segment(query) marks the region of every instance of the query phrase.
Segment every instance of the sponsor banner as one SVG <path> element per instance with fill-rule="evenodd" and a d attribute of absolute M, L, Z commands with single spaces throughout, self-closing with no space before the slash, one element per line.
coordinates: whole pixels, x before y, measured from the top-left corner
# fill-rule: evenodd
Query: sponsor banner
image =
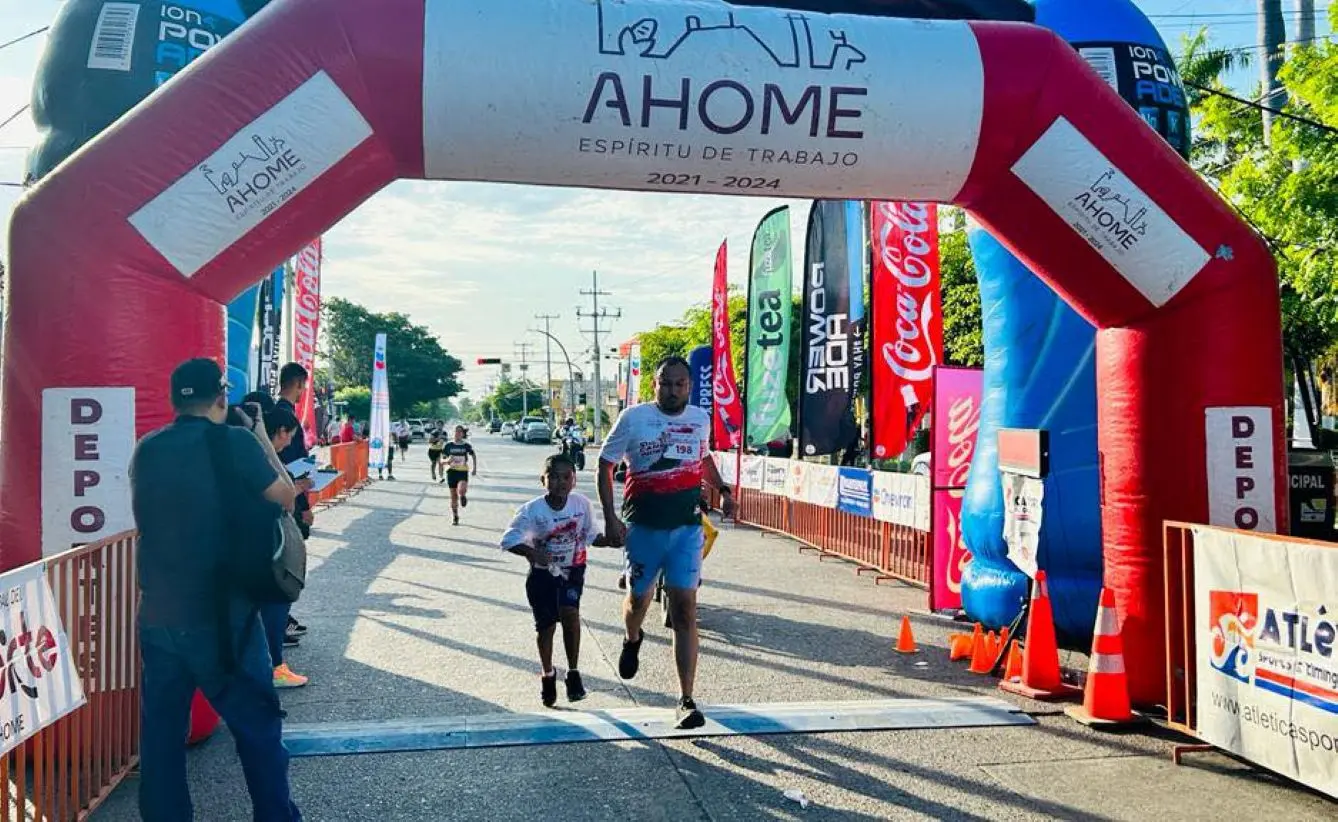
<path fill-rule="evenodd" d="M 86 697 L 70 643 L 61 621 L 56 600 L 48 580 L 45 562 L 37 562 L 0 575 L 0 634 L 8 638 L 7 664 L 4 685 L 7 696 L 0 711 L 0 754 L 7 753 L 38 732 L 86 703 Z"/>
<path fill-rule="evenodd" d="M 840 467 L 838 471 L 837 499 L 836 508 L 843 512 L 863 517 L 873 517 L 873 474 L 867 469 Z"/>
<path fill-rule="evenodd" d="M 713 404 L 712 400 L 713 382 L 712 347 L 708 345 L 693 349 L 688 358 L 692 382 L 691 404 L 711 414 Z"/>
<path fill-rule="evenodd" d="M 715 446 L 724 449 L 735 449 L 739 447 L 743 420 L 743 411 L 733 363 L 731 328 L 728 301 L 727 274 L 727 243 L 723 241 L 716 255 L 712 295 L 712 348 L 714 365 L 712 381 L 714 405 L 713 432 Z"/>
<path fill-rule="evenodd" d="M 837 502 L 839 471 L 838 466 L 815 464 L 808 464 L 800 497 L 801 501 L 825 508 L 833 509 L 837 507 Z"/>
<path fill-rule="evenodd" d="M 964 567 L 972 558 L 966 545 L 962 529 L 961 514 L 964 492 L 959 490 L 935 489 L 933 493 L 933 551 L 930 593 L 930 610 L 961 609 L 961 585 Z"/>
<path fill-rule="evenodd" d="M 1073 44 L 1079 53 L 1099 76 L 1136 109 L 1148 124 L 1166 139 L 1171 146 L 1184 157 L 1189 156 L 1191 142 L 1186 94 L 1173 57 L 1167 50 L 1155 46 L 1105 41 L 1085 41 Z"/>
<path fill-rule="evenodd" d="M 852 334 L 851 300 L 862 302 L 863 292 L 851 293 L 852 278 L 847 268 L 850 261 L 846 202 L 819 199 L 812 204 L 807 231 L 802 306 L 799 417 L 799 454 L 806 456 L 829 455 L 845 447 L 856 435 L 853 413 L 853 400 L 857 384 L 854 380 L 854 338 Z M 854 237 L 862 244 L 862 230 Z"/>
<path fill-rule="evenodd" d="M 713 455 L 719 473 L 726 486 L 736 486 L 739 481 L 738 453 L 717 451 Z"/>
<path fill-rule="evenodd" d="M 896 191 L 918 199 L 950 201 L 963 187 L 975 158 L 983 108 L 983 66 L 977 42 L 967 23 L 825 14 L 708 2 L 519 0 L 480 4 L 427 0 L 425 12 L 423 92 L 424 165 L 427 178 L 566 185 L 577 179 L 590 187 L 803 196 L 867 199 Z M 514 53 L 524 59 L 498 60 L 498 54 Z M 915 115 L 887 117 L 889 110 Z"/>
<path fill-rule="evenodd" d="M 319 329 L 321 293 L 322 240 L 318 237 L 306 246 L 294 259 L 294 274 L 295 284 L 293 304 L 292 333 L 294 352 L 294 360 L 304 367 L 309 375 L 314 374 L 314 362 Z M 305 434 L 308 449 L 315 446 L 317 438 L 313 380 L 309 380 L 307 388 L 299 399 L 296 409 Z"/>
<path fill-rule="evenodd" d="M 860 394 L 866 367 L 866 343 L 868 336 L 866 305 L 866 283 L 865 268 L 868 257 L 864 202 L 859 200 L 847 200 L 845 204 L 846 267 L 849 275 L 851 356 L 852 426 L 854 426 L 854 397 Z M 858 437 L 858 428 L 852 428 L 852 437 Z"/>
<path fill-rule="evenodd" d="M 1268 407 L 1223 407 L 1206 409 L 1206 450 L 1209 505 L 1209 525 L 1271 533 L 1276 531 L 1275 475 L 1272 414 Z"/>
<path fill-rule="evenodd" d="M 1102 154 L 1073 124 L 1061 116 L 1014 165 L 1011 171 L 1108 262 L 1115 271 L 1157 308 L 1167 303 L 1207 265 L 1211 256 L 1141 189 Z"/>
<path fill-rule="evenodd" d="M 942 321 L 937 205 L 930 203 L 875 202 L 871 205 L 872 261 L 871 267 L 872 321 L 872 455 L 876 458 L 892 458 L 904 452 L 932 403 L 934 370 L 943 358 Z"/>
<path fill-rule="evenodd" d="M 369 468 L 374 469 L 382 469 L 386 466 L 388 450 L 393 447 L 390 440 L 390 411 L 386 351 L 387 335 L 383 333 L 376 334 L 372 374 L 371 397 L 369 428 Z"/>
<path fill-rule="evenodd" d="M 1203 740 L 1338 799 L 1338 656 L 1335 652 L 1338 606 L 1332 581 L 1338 578 L 1338 549 L 1326 544 L 1283 539 L 1267 539 L 1250 534 L 1198 526 L 1194 528 L 1194 602 L 1196 649 L 1196 731 Z"/>
<path fill-rule="evenodd" d="M 983 385 L 983 372 L 978 369 L 938 367 L 935 374 L 935 396 L 933 402 L 931 466 L 934 488 L 964 489 L 976 449 L 976 440 L 980 416 Z"/>
<path fill-rule="evenodd" d="M 629 350 L 627 392 L 627 406 L 630 407 L 641 402 L 640 394 L 642 374 L 641 348 L 639 343 L 633 343 Z"/>
<path fill-rule="evenodd" d="M 871 480 L 872 496 L 872 515 L 877 520 L 929 532 L 931 523 L 931 499 L 929 478 L 920 475 L 873 471 Z"/>
<path fill-rule="evenodd" d="M 257 366 L 253 373 L 257 376 L 255 389 L 265 391 L 272 396 L 278 396 L 280 361 L 280 343 L 282 330 L 284 274 L 284 267 L 279 267 L 262 285 L 260 301 L 260 329 Z"/>
<path fill-rule="evenodd" d="M 792 283 L 789 213 L 788 207 L 782 206 L 767 214 L 756 229 L 751 250 L 748 298 L 748 331 L 746 385 L 747 443 L 749 447 L 761 447 L 772 441 L 790 439 L 791 414 L 786 389 L 788 376 Z"/>
<path fill-rule="evenodd" d="M 41 467 L 42 555 L 50 556 L 133 528 L 129 467 L 136 441 L 134 387 L 90 387 L 86 388 L 47 388 L 42 392 L 42 456 Z"/>
<path fill-rule="evenodd" d="M 763 490 L 764 486 L 765 466 L 766 458 L 759 456 L 745 454 L 741 456 L 739 468 L 739 484 L 741 488 L 759 491 Z"/>
<path fill-rule="evenodd" d="M 789 468 L 790 460 L 781 458 L 763 458 L 763 472 L 761 490 L 765 493 L 782 496 L 788 496 L 790 472 Z"/>
<path fill-rule="evenodd" d="M 792 460 L 789 464 L 785 495 L 793 500 L 802 501 L 805 494 L 809 464 L 799 460 Z"/>
<path fill-rule="evenodd" d="M 373 133 L 371 127 L 333 80 L 322 69 L 265 113 L 231 137 L 224 145 L 128 218 L 137 231 L 184 276 L 191 277 L 337 163 Z"/>
<path fill-rule="evenodd" d="M 1042 524 L 1044 484 L 1042 480 L 1007 471 L 1002 471 L 1002 489 L 1004 501 L 1004 539 L 1007 546 L 1007 557 L 1019 569 L 1034 579 L 1038 568 L 1039 536 Z"/>

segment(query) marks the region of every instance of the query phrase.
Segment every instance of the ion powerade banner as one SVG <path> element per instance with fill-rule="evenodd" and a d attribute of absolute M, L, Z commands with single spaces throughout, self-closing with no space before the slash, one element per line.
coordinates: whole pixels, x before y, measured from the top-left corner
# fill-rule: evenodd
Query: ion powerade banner
<path fill-rule="evenodd" d="M 765 215 L 755 232 L 751 252 L 748 298 L 748 334 L 745 406 L 748 447 L 758 447 L 777 440 L 790 439 L 791 413 L 786 391 L 789 361 L 792 301 L 792 273 L 789 216 L 789 207 L 783 206 Z"/>
<path fill-rule="evenodd" d="M 1037 549 L 1037 564 L 1046 571 L 1056 627 L 1062 641 L 1075 648 L 1089 649 L 1101 585 L 1110 584 L 1102 555 L 1100 460 L 1098 453 L 1095 330 L 990 234 L 973 225 L 967 230 L 981 291 L 985 359 L 983 400 L 977 457 L 963 506 L 963 524 L 973 557 L 963 581 L 963 605 L 970 616 L 994 626 L 1010 623 L 1028 597 L 1030 579 L 1007 558 L 1008 547 L 1003 538 L 1005 509 L 997 452 L 997 430 L 1002 427 L 1047 429 L 1051 446 L 1051 474 L 1044 480 L 1045 514 Z M 1036 22 L 1065 38 L 1110 85 L 1182 154 L 1190 138 L 1182 87 L 1157 30 L 1130 0 L 1035 0 Z"/>
<path fill-rule="evenodd" d="M 743 410 L 733 363 L 731 328 L 728 301 L 727 270 L 727 242 L 722 242 L 716 255 L 712 294 L 712 351 L 714 364 L 713 375 L 713 439 L 717 449 L 727 450 L 739 447 L 743 421 Z"/>
<path fill-rule="evenodd" d="M 872 264 L 872 457 L 885 460 L 903 453 L 930 407 L 934 393 L 934 368 L 943 361 L 938 215 L 936 204 L 876 201 L 871 204 Z"/>
<path fill-rule="evenodd" d="M 265 391 L 273 396 L 278 395 L 282 332 L 283 298 L 285 269 L 280 267 L 261 283 L 259 315 L 260 331 L 257 355 L 258 359 L 254 372 L 256 379 L 256 389 Z"/>
<path fill-rule="evenodd" d="M 369 428 L 369 469 L 380 470 L 385 467 L 387 460 L 387 453 L 390 446 L 390 411 L 386 351 L 387 334 L 382 333 L 376 334 L 371 386 L 371 398 Z"/>
<path fill-rule="evenodd" d="M 852 333 L 851 304 L 863 296 L 850 293 L 852 279 L 847 268 L 850 262 L 846 203 L 839 201 L 819 200 L 812 203 L 807 230 L 803 288 L 799 395 L 799 453 L 803 456 L 829 455 L 843 448 L 856 434 L 851 411 L 856 387 L 854 369 L 854 337 Z"/>

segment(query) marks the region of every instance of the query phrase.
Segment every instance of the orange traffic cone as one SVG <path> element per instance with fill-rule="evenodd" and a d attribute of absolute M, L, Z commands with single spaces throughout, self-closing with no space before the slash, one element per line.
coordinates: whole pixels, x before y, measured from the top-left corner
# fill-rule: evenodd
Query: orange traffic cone
<path fill-rule="evenodd" d="M 1083 704 L 1068 707 L 1065 713 L 1086 725 L 1109 725 L 1130 723 L 1137 719 L 1131 709 L 1120 631 L 1113 593 L 1110 589 L 1102 588 Z"/>
<path fill-rule="evenodd" d="M 894 650 L 899 653 L 906 654 L 917 653 L 918 649 L 915 644 L 910 622 L 907 616 L 903 615 L 901 622 L 899 635 L 897 643 Z"/>
<path fill-rule="evenodd" d="M 976 636 L 976 640 L 973 646 L 971 660 L 968 668 L 969 672 L 977 674 L 988 674 L 992 669 L 996 654 L 993 650 L 992 633 L 988 635 L 979 632 Z"/>
<path fill-rule="evenodd" d="M 1003 680 L 1009 682 L 1020 682 L 1022 677 L 1023 661 L 1022 653 L 1017 640 L 1015 639 L 1010 642 Z"/>
<path fill-rule="evenodd" d="M 1078 689 L 1063 683 L 1060 674 L 1058 651 L 1050 600 L 1044 571 L 1038 571 L 1035 580 L 1025 639 L 1023 645 L 1023 668 L 1020 682 L 1002 681 L 999 686 L 1005 691 L 1037 700 L 1050 700 L 1066 698 L 1077 695 Z"/>
<path fill-rule="evenodd" d="M 972 653 L 972 636 L 968 634 L 957 633 L 952 635 L 949 642 L 950 660 L 954 661 L 970 657 Z"/>

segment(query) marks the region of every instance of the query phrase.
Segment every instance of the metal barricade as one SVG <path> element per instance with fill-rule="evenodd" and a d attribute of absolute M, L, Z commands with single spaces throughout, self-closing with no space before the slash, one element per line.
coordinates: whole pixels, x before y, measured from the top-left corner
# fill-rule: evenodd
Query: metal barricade
<path fill-rule="evenodd" d="M 85 818 L 116 786 L 137 763 L 139 751 L 140 664 L 135 623 L 137 596 L 135 569 L 136 536 L 131 531 L 45 559 L 46 570 L 88 703 L 42 730 L 0 759 L 0 782 L 5 786 L 0 801 L 0 822 L 33 819 L 60 822 Z"/>

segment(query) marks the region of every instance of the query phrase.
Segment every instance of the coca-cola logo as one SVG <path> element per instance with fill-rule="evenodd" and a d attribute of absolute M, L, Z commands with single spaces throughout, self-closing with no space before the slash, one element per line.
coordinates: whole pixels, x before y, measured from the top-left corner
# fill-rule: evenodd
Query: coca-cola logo
<path fill-rule="evenodd" d="M 897 340 L 883 344 L 881 354 L 888 367 L 903 380 L 914 383 L 927 381 L 937 360 L 931 327 L 935 318 L 932 300 L 937 264 L 933 242 L 937 236 L 936 207 L 932 204 L 916 203 L 878 202 L 875 207 L 875 253 L 878 264 L 874 269 L 875 278 L 882 279 L 889 275 L 896 280 L 895 322 Z"/>
<path fill-rule="evenodd" d="M 946 576 L 945 580 L 947 589 L 960 597 L 964 568 L 971 561 L 972 556 L 965 543 L 963 531 L 961 527 L 961 498 L 958 492 L 950 492 L 951 501 L 947 505 L 944 537 L 947 542 L 947 560 L 945 564 Z"/>
<path fill-rule="evenodd" d="M 972 464 L 976 443 L 980 414 L 980 409 L 973 396 L 967 395 L 959 397 L 952 402 L 948 411 L 948 438 L 947 477 L 946 486 L 956 488 L 964 487 Z"/>
<path fill-rule="evenodd" d="M 727 350 L 722 350 L 717 361 L 715 372 L 712 378 L 713 394 L 716 404 L 724 406 L 730 406 L 735 402 L 736 396 L 727 376 L 727 370 L 729 366 L 729 359 Z"/>

